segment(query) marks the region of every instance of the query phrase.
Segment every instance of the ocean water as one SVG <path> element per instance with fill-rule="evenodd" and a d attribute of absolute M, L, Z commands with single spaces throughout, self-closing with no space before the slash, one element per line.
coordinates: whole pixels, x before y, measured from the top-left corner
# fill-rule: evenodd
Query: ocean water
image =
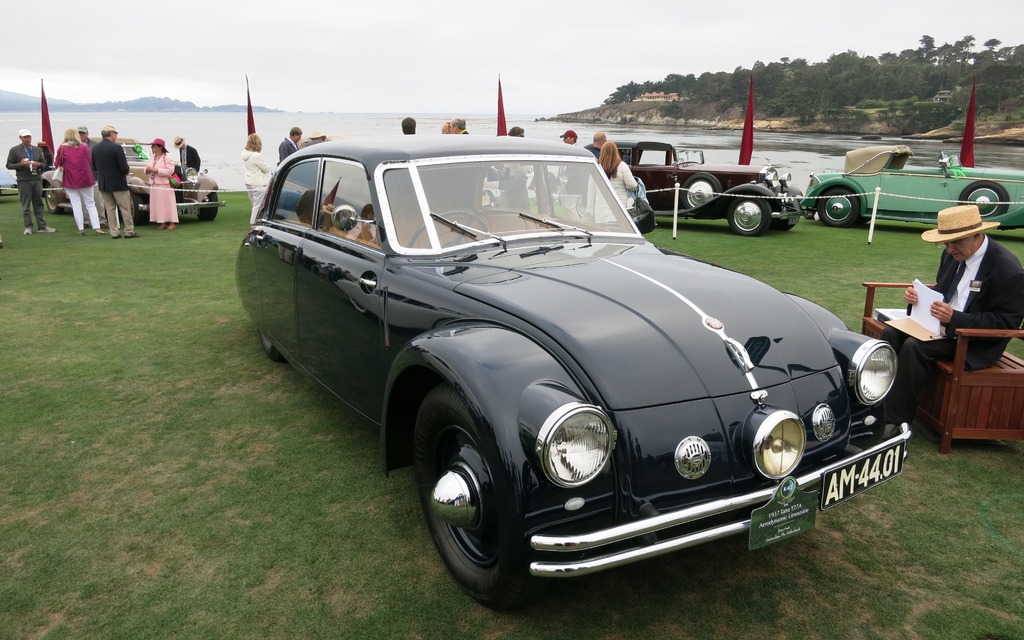
<path fill-rule="evenodd" d="M 203 164 L 222 189 L 244 191 L 244 166 L 240 157 L 247 135 L 245 113 L 145 113 L 125 112 L 73 113 L 51 112 L 51 125 L 55 138 L 62 139 L 65 128 L 87 125 L 97 141 L 102 126 L 116 126 L 121 136 L 148 141 L 160 136 L 171 145 L 175 136 L 181 135 L 200 152 Z M 841 169 L 846 151 L 864 146 L 886 144 L 908 144 L 916 151 L 910 165 L 935 167 L 940 151 L 958 153 L 959 145 L 928 141 L 908 141 L 897 138 L 886 138 L 880 141 L 865 141 L 856 136 L 795 134 L 758 131 L 754 135 L 754 165 L 769 160 L 778 167 L 793 174 L 795 185 L 806 188 L 810 173 Z M 385 135 L 401 135 L 401 121 L 407 114 L 417 118 L 419 135 L 439 135 L 442 124 L 456 115 L 465 117 L 470 135 L 496 135 L 495 115 L 434 114 L 255 113 L 256 129 L 264 141 L 264 155 L 273 166 L 277 159 L 277 148 L 292 126 L 299 126 L 307 135 L 317 130 L 333 137 Z M 601 126 L 544 121 L 542 115 L 508 115 L 507 126 L 523 126 L 527 137 L 556 141 L 567 128 L 579 133 L 579 146 L 589 143 L 595 130 L 604 130 L 610 139 L 653 140 L 704 150 L 707 162 L 737 162 L 741 132 L 668 127 Z M 1024 147 L 978 144 L 975 150 L 976 166 L 1024 170 Z M 40 117 L 38 113 L 0 113 L 0 133 L 12 146 L 18 143 L 17 130 L 30 128 L 38 142 L 40 135 Z"/>

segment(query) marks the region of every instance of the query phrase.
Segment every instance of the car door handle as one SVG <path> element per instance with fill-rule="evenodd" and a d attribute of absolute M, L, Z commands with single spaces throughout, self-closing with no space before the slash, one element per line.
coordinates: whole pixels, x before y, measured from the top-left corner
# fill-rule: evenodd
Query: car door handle
<path fill-rule="evenodd" d="M 377 281 L 376 277 L 372 274 L 364 274 L 364 275 L 358 279 L 358 283 L 367 293 L 373 290 L 377 287 Z"/>

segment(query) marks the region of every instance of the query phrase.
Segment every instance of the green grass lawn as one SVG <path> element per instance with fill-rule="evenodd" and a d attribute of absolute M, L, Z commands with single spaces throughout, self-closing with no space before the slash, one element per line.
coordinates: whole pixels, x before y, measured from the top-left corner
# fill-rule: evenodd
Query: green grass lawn
<path fill-rule="evenodd" d="M 510 613 L 493 613 L 465 597 L 448 577 L 428 538 L 408 470 L 385 476 L 380 470 L 376 434 L 346 418 L 340 409 L 291 368 L 265 359 L 235 293 L 234 260 L 250 212 L 245 194 L 230 194 L 217 220 L 205 224 L 188 215 L 174 232 L 142 225 L 138 241 L 76 235 L 71 216 L 50 217 L 57 234 L 24 236 L 16 197 L 0 196 L 0 346 L 0 638 L 601 638 L 834 638 L 1021 639 L 1024 631 L 1024 443 L 957 443 L 945 457 L 923 436 L 913 439 L 904 475 L 841 507 L 819 514 L 814 532 L 750 553 L 742 536 L 589 577 L 555 581 L 539 603 Z M 859 330 L 864 280 L 933 279 L 939 251 L 919 239 L 922 225 L 880 224 L 869 247 L 865 227 L 838 231 L 805 220 L 790 232 L 749 239 L 731 235 L 725 222 L 685 223 L 674 241 L 663 219 L 652 241 L 739 271 L 821 303 Z M 1024 257 L 1024 230 L 992 235 Z"/>

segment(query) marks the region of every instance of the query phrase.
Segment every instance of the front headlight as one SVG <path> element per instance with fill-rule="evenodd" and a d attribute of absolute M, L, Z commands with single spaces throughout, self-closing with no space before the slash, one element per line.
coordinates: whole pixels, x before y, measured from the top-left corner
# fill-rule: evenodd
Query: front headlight
<path fill-rule="evenodd" d="M 897 365 L 897 357 L 895 352 L 888 343 L 878 340 L 870 340 L 861 345 L 854 354 L 850 361 L 848 376 L 848 382 L 859 401 L 863 404 L 871 405 L 877 403 L 889 392 L 895 377 Z"/>
<path fill-rule="evenodd" d="M 592 480 L 605 466 L 615 445 L 615 432 L 608 417 L 596 406 L 577 403 L 570 403 L 560 407 L 549 416 L 539 431 L 536 442 L 536 452 L 542 464 L 546 476 L 554 484 L 561 487 L 578 487 Z"/>
<path fill-rule="evenodd" d="M 765 416 L 755 432 L 753 443 L 753 459 L 758 471 L 767 478 L 778 479 L 788 476 L 800 462 L 806 446 L 806 430 L 798 416 L 790 411 L 778 410 Z"/>

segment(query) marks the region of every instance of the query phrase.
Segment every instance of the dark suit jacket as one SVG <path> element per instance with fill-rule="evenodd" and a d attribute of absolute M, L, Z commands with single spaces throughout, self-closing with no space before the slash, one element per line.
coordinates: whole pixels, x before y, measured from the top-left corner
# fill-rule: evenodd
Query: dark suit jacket
<path fill-rule="evenodd" d="M 201 167 L 201 159 L 196 149 L 186 144 L 184 148 L 179 150 L 179 157 L 182 161 L 181 163 L 186 168 L 190 168 L 194 169 L 198 172 Z"/>
<path fill-rule="evenodd" d="M 105 137 L 93 150 L 92 161 L 92 167 L 98 178 L 99 189 L 103 192 L 128 191 L 127 176 L 130 169 L 123 149 L 120 144 L 113 142 Z"/>
<path fill-rule="evenodd" d="M 1017 257 L 1006 248 L 989 238 L 986 253 L 980 265 L 963 311 L 954 311 L 946 330 L 947 335 L 954 335 L 957 328 L 995 329 L 1019 329 L 1024 319 L 1024 272 Z M 1009 341 L 1008 339 L 970 339 L 967 361 L 969 369 L 983 368 L 992 364 L 999 358 Z M 952 283 L 958 264 L 947 251 L 943 251 L 936 279 L 936 291 L 946 292 Z"/>

